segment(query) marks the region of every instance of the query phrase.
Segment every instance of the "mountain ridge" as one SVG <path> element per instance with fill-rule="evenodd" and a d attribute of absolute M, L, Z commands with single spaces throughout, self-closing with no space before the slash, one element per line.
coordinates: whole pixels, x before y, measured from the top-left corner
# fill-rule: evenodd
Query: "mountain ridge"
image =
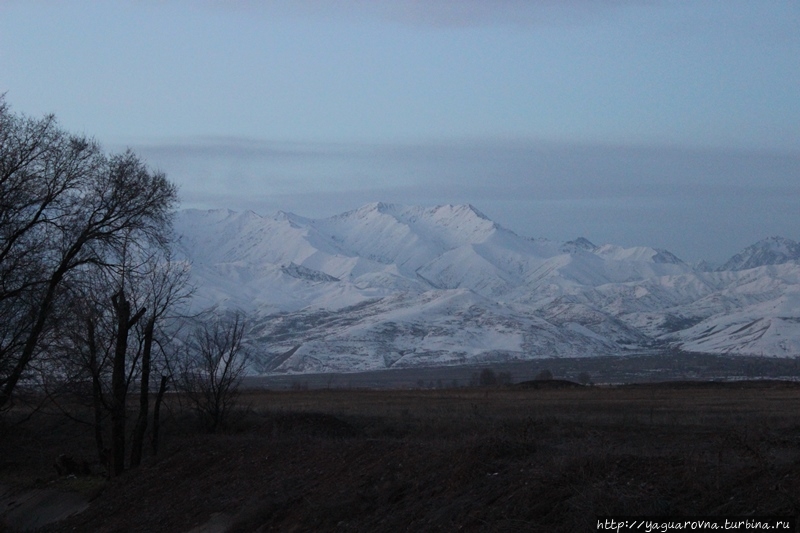
<path fill-rule="evenodd" d="M 739 253 L 738 269 L 707 271 L 695 269 L 667 250 L 643 246 L 627 248 L 611 244 L 596 245 L 583 237 L 565 243 L 522 237 L 492 221 L 472 205 L 409 206 L 377 202 L 329 218 L 311 219 L 284 212 L 265 217 L 252 212 L 184 210 L 176 216 L 177 255 L 191 262 L 200 305 L 219 305 L 242 308 L 253 316 L 256 360 L 254 371 L 298 372 L 367 370 L 402 366 L 614 354 L 672 348 L 733 354 L 797 356 L 800 345 L 800 267 L 791 254 L 793 240 L 774 238 L 752 254 Z"/>
<path fill-rule="evenodd" d="M 771 236 L 754 243 L 732 257 L 718 269 L 718 271 L 741 270 L 762 266 L 778 264 L 800 260 L 800 243 L 793 240 L 777 236 Z"/>

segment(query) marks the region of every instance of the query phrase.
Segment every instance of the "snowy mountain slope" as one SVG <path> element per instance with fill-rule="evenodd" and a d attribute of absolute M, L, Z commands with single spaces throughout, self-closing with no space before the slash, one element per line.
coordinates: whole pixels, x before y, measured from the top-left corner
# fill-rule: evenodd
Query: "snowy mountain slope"
<path fill-rule="evenodd" d="M 774 236 L 762 240 L 752 245 L 733 257 L 722 266 L 716 270 L 721 271 L 734 271 L 750 269 L 761 266 L 781 264 L 800 260 L 800 243 L 790 239 Z"/>
<path fill-rule="evenodd" d="M 596 332 L 580 323 L 581 316 L 565 317 L 559 323 L 549 321 L 533 313 L 520 313 L 506 306 L 488 301 L 467 289 L 430 291 L 414 296 L 396 296 L 334 312 L 320 311 L 313 313 L 287 313 L 277 319 L 265 321 L 258 331 L 259 335 L 271 342 L 268 356 L 264 358 L 263 371 L 343 371 L 404 367 L 428 364 L 455 364 L 481 361 L 527 359 L 541 357 L 599 355 L 622 349 L 619 341 L 631 344 L 644 338 L 618 324 L 620 331 L 607 335 L 615 328 L 601 320 L 591 324 L 608 330 Z M 281 356 L 291 352 L 287 359 Z"/>
<path fill-rule="evenodd" d="M 326 219 L 310 219 L 282 212 L 270 217 L 224 210 L 180 212 L 176 220 L 177 254 L 191 261 L 197 290 L 196 305 L 202 307 L 214 304 L 247 310 L 260 346 L 262 371 L 340 371 L 432 364 L 453 364 L 476 360 L 612 354 L 670 346 L 721 353 L 800 355 L 800 311 L 800 264 L 791 259 L 792 241 L 768 239 L 768 250 L 783 250 L 785 255 L 743 252 L 728 262 L 737 268 L 712 272 L 696 270 L 667 251 L 645 247 L 597 246 L 583 238 L 565 243 L 522 237 L 494 223 L 471 205 L 422 207 L 375 203 Z M 770 263 L 753 268 L 743 268 L 755 261 Z"/>
<path fill-rule="evenodd" d="M 772 356 L 797 356 L 800 352 L 800 337 L 797 332 L 800 322 L 800 290 L 796 285 L 782 295 L 770 300 L 749 305 L 731 313 L 715 315 L 687 329 L 673 334 L 670 339 L 683 349 L 701 352 L 724 353 L 735 353 Z"/>

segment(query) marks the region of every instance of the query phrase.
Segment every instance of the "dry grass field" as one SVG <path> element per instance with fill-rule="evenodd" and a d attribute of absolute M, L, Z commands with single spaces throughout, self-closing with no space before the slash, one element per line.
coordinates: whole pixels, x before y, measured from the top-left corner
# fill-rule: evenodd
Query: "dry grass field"
<path fill-rule="evenodd" d="M 52 464 L 60 452 L 91 459 L 91 432 L 57 417 L 37 417 L 22 425 L 4 420 L 0 482 L 17 490 L 34 487 L 76 491 L 91 501 L 86 511 L 42 529 L 46 531 L 168 532 L 264 531 L 595 531 L 596 515 L 800 515 L 800 385 L 782 382 L 680 383 L 560 388 L 555 381 L 545 386 L 424 390 L 357 390 L 251 391 L 241 398 L 248 406 L 224 434 L 200 434 L 174 396 L 164 422 L 163 452 L 119 478 L 107 482 L 100 476 L 58 478 Z"/>

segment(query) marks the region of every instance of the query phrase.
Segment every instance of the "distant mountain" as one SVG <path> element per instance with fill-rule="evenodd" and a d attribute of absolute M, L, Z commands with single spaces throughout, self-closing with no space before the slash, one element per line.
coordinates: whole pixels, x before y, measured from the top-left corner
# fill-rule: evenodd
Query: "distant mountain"
<path fill-rule="evenodd" d="M 800 243 L 786 238 L 774 236 L 762 240 L 748 247 L 734 256 L 716 270 L 723 271 L 738 271 L 768 265 L 775 265 L 800 260 Z"/>
<path fill-rule="evenodd" d="M 571 241 L 567 241 L 561 248 L 561 250 L 567 253 L 575 253 L 579 250 L 594 252 L 598 247 L 587 239 L 583 237 L 580 237 L 576 239 Z"/>
<path fill-rule="evenodd" d="M 628 353 L 673 347 L 718 353 L 800 355 L 800 267 L 796 262 L 772 263 L 790 255 L 793 241 L 770 239 L 772 253 L 740 254 L 739 268 L 709 272 L 697 270 L 664 249 L 594 244 L 582 237 L 565 243 L 522 237 L 495 223 L 471 205 L 411 206 L 375 203 L 329 218 L 311 219 L 283 212 L 267 217 L 250 212 L 186 210 L 176 219 L 177 253 L 191 262 L 198 308 L 210 305 L 241 308 L 250 315 L 257 355 L 254 370 L 264 372 L 346 371 L 560 356 L 564 357 Z M 759 261 L 768 266 L 746 267 Z"/>

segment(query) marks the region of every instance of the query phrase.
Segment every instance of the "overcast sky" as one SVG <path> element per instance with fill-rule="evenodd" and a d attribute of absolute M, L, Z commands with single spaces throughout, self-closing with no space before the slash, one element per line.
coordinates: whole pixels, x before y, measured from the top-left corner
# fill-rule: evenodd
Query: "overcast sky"
<path fill-rule="evenodd" d="M 0 0 L 0 89 L 13 111 L 34 116 L 55 112 L 63 128 L 93 136 L 111 151 L 130 147 L 180 185 L 183 207 L 250 209 L 266 215 L 281 209 L 310 217 L 329 216 L 375 200 L 409 204 L 472 203 L 491 218 L 522 235 L 563 240 L 584 236 L 596 243 L 664 247 L 688 261 L 704 259 L 720 262 L 757 240 L 774 234 L 800 240 L 800 3 L 796 0 L 239 0 L 39 1 Z"/>

